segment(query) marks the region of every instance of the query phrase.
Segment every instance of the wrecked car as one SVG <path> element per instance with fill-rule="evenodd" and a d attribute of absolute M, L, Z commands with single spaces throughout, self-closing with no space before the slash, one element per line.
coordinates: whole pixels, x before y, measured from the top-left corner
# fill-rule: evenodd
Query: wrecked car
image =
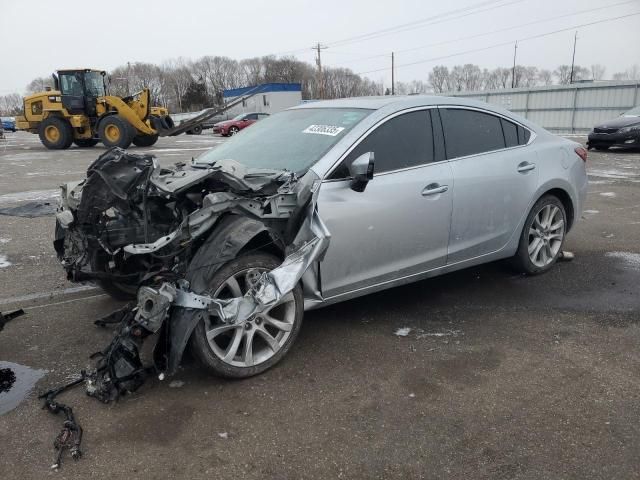
<path fill-rule="evenodd" d="M 478 264 L 510 257 L 522 273 L 535 274 L 549 270 L 559 257 L 566 235 L 582 212 L 587 188 L 586 152 L 579 144 L 553 135 L 530 122 L 503 109 L 473 100 L 422 96 L 388 97 L 326 101 L 302 105 L 272 116 L 186 164 L 162 166 L 152 156 L 131 154 L 119 149 L 109 150 L 88 167 L 86 180 L 64 185 L 56 224 L 55 249 L 71 281 L 96 280 L 111 296 L 135 299 L 113 318 L 122 324 L 116 342 L 103 352 L 108 378 L 132 382 L 143 367 L 137 357 L 143 337 L 156 337 L 153 358 L 157 371 L 172 373 L 176 368 L 187 345 L 208 369 L 226 377 L 248 377 L 271 367 L 287 353 L 301 328 L 303 311 Z"/>

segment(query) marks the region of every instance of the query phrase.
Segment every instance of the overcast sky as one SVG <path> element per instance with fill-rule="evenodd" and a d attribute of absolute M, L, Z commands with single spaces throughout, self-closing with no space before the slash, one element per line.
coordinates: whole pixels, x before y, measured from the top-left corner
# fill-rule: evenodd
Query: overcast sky
<path fill-rule="evenodd" d="M 33 77 L 47 75 L 61 67 L 95 67 L 109 70 L 128 61 L 161 62 L 166 59 L 181 56 L 195 59 L 203 55 L 221 55 L 238 59 L 294 51 L 299 59 L 314 62 L 314 53 L 310 47 L 318 41 L 330 46 L 322 52 L 323 64 L 348 67 L 377 81 L 390 82 L 390 51 L 396 51 L 396 80 L 426 79 L 430 68 L 439 64 L 475 63 L 483 67 L 510 66 L 513 59 L 513 40 L 520 40 L 517 51 L 518 63 L 551 69 L 562 63 L 570 65 L 575 26 L 640 12 L 640 0 L 503 0 L 499 1 L 459 0 L 438 1 L 410 0 L 373 1 L 369 0 L 272 0 L 268 2 L 246 0 L 238 2 L 154 0 L 111 0 L 104 2 L 81 0 L 0 0 L 0 31 L 3 47 L 0 56 L 0 94 L 21 91 Z M 578 28 L 576 64 L 587 66 L 598 62 L 606 67 L 606 77 L 640 62 L 640 14 L 613 21 Z M 389 33 L 362 41 L 338 42 L 373 32 Z M 524 40 L 529 37 L 566 28 L 570 30 L 534 39 Z M 384 30 L 414 22 L 401 32 Z M 469 52 L 502 43 L 510 44 L 481 51 Z M 599 8 L 601 9 L 580 14 L 574 12 Z"/>

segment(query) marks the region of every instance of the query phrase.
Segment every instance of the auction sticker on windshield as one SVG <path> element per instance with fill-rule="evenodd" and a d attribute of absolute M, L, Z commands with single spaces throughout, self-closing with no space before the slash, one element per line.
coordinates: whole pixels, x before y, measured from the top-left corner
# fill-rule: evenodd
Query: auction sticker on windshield
<path fill-rule="evenodd" d="M 328 125 L 311 125 L 304 130 L 303 129 L 303 133 L 317 134 L 324 135 L 332 136 L 336 136 L 346 128 L 342 127 Z"/>

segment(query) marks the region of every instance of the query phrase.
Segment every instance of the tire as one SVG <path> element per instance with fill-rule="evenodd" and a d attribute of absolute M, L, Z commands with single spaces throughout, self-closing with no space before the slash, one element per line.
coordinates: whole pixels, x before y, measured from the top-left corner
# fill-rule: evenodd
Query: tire
<path fill-rule="evenodd" d="M 239 132 L 239 128 L 237 126 L 233 126 L 229 128 L 228 133 L 229 136 L 232 136 L 238 133 Z"/>
<path fill-rule="evenodd" d="M 100 139 L 107 148 L 116 147 L 125 149 L 129 147 L 135 135 L 135 129 L 122 117 L 118 115 L 109 115 L 100 122 L 98 130 L 98 134 Z"/>
<path fill-rule="evenodd" d="M 65 119 L 53 116 L 55 117 L 49 117 L 42 121 L 38 130 L 39 136 L 42 143 L 47 149 L 57 150 L 66 149 L 70 147 L 73 142 L 73 130 L 70 124 Z"/>
<path fill-rule="evenodd" d="M 79 147 L 80 148 L 88 148 L 93 147 L 99 143 L 98 139 L 89 138 L 91 139 L 74 139 L 73 143 Z"/>
<path fill-rule="evenodd" d="M 125 301 L 135 299 L 137 294 L 138 287 L 106 279 L 97 279 L 96 282 L 109 296 L 117 300 Z M 106 272 L 107 268 L 104 260 L 97 251 L 91 256 L 91 267 L 94 272 Z"/>
<path fill-rule="evenodd" d="M 518 271 L 530 275 L 535 275 L 547 272 L 554 265 L 561 253 L 566 236 L 567 226 L 567 218 L 565 209 L 561 201 L 553 195 L 545 195 L 538 200 L 532 208 L 525 222 L 517 251 L 513 259 L 513 264 Z"/>
<path fill-rule="evenodd" d="M 139 147 L 149 147 L 155 144 L 158 139 L 158 134 L 154 135 L 139 135 L 135 136 L 132 140 L 133 144 Z"/>
<path fill-rule="evenodd" d="M 191 133 L 195 135 L 199 135 L 202 133 L 202 129 L 203 130 L 201 125 L 198 125 L 191 129 Z"/>
<path fill-rule="evenodd" d="M 201 320 L 195 328 L 190 340 L 190 348 L 196 358 L 208 369 L 216 375 L 228 378 L 245 378 L 259 374 L 272 367 L 284 357 L 294 342 L 302 325 L 304 311 L 302 290 L 299 284 L 289 295 L 285 296 L 286 301 L 268 311 L 266 316 L 259 316 L 239 326 L 228 326 L 221 324 L 218 318 L 214 316 Z M 203 274 L 208 286 L 207 292 L 216 296 L 229 298 L 246 292 L 246 276 L 254 276 L 256 272 L 271 270 L 282 263 L 278 258 L 270 254 L 258 253 L 241 256 L 229 262 L 221 268 Z M 239 336 L 233 357 L 226 360 L 222 358 L 233 349 L 233 340 Z M 247 361 L 246 350 L 247 338 L 251 339 L 250 345 L 253 361 Z M 209 340 L 206 333 L 220 327 L 221 333 Z M 273 319 L 280 320 L 279 325 L 286 325 L 287 332 L 272 325 Z M 268 333 L 272 343 L 278 349 L 270 348 L 264 332 Z M 271 321 L 263 320 L 271 317 Z M 262 360 L 254 361 L 262 356 Z M 234 284 L 232 278 L 236 279 Z"/>

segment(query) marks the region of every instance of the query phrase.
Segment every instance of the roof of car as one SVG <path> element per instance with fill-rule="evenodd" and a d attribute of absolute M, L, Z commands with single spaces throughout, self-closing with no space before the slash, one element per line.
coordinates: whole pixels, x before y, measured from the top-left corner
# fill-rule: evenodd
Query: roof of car
<path fill-rule="evenodd" d="M 392 96 L 381 96 L 357 97 L 322 101 L 307 102 L 293 108 L 357 108 L 372 109 L 376 110 L 388 106 L 395 107 L 399 110 L 413 107 L 433 105 L 453 105 L 472 106 L 486 108 L 493 110 L 502 110 L 492 105 L 488 105 L 487 103 L 465 98 L 430 95 L 414 95 Z"/>

